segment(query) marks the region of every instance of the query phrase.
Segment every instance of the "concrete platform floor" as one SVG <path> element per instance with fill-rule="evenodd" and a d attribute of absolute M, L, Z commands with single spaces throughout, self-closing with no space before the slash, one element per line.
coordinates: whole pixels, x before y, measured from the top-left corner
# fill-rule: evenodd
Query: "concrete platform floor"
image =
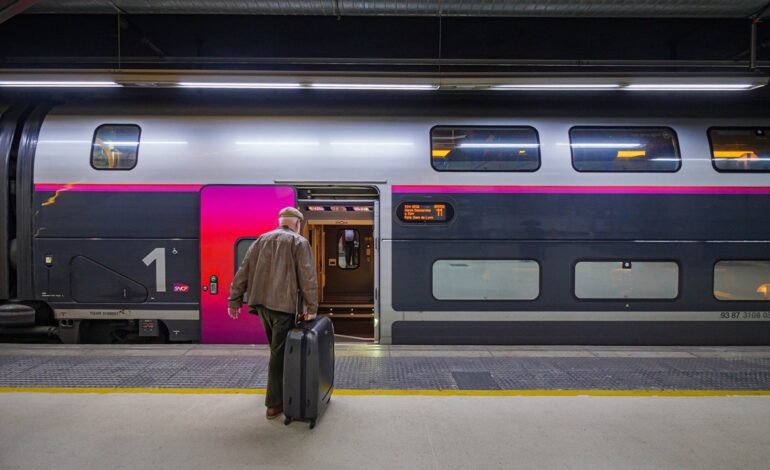
<path fill-rule="evenodd" d="M 770 397 L 730 396 L 719 397 L 475 396 L 335 396 L 327 413 L 312 432 L 303 422 L 284 427 L 281 420 L 266 421 L 261 395 L 247 394 L 112 393 L 12 393 L 0 393 L 0 469 L 23 469 L 273 469 L 448 469 L 473 468 L 570 469 L 574 468 L 607 469 L 631 468 L 766 469 L 770 460 Z"/>

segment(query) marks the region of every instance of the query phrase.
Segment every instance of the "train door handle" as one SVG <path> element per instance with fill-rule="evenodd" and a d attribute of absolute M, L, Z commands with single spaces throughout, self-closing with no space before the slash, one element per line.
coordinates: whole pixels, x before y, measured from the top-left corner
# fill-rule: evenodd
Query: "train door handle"
<path fill-rule="evenodd" d="M 218 277 L 215 275 L 211 275 L 209 281 L 209 291 L 211 295 L 217 295 L 218 293 Z"/>

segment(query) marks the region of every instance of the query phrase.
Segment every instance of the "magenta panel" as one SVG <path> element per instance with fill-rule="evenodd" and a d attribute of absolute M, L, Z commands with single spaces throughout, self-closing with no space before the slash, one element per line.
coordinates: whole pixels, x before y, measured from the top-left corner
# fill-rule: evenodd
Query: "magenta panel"
<path fill-rule="evenodd" d="M 296 206 L 296 196 L 293 187 L 265 186 L 206 186 L 201 191 L 200 212 L 201 287 L 208 286 L 211 275 L 218 277 L 218 293 L 214 295 L 209 291 L 201 291 L 201 342 L 206 343 L 229 344 L 251 344 L 267 342 L 261 320 L 256 316 L 248 314 L 244 305 L 238 320 L 231 319 L 227 313 L 227 300 L 230 284 L 235 274 L 235 246 L 238 239 L 256 237 L 277 227 L 278 212 L 285 206 Z"/>
<path fill-rule="evenodd" d="M 200 190 L 203 185 L 185 184 L 70 184 L 48 183 L 35 184 L 35 191 L 55 192 L 64 191 L 105 192 L 196 192 Z"/>
<path fill-rule="evenodd" d="M 486 193 L 501 194 L 509 193 L 514 194 L 525 194 L 529 193 L 544 194 L 681 194 L 770 194 L 770 187 L 766 186 L 755 187 L 745 186 L 461 186 L 439 185 L 393 185 L 393 193 L 409 193 L 413 194 L 426 193 L 453 193 L 482 194 Z"/>

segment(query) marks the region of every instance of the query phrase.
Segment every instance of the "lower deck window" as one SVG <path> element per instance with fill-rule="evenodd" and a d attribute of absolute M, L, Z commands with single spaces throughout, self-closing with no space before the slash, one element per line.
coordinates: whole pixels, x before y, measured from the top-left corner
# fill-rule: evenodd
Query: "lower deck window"
<path fill-rule="evenodd" d="M 678 296 L 679 274 L 678 263 L 669 261 L 586 261 L 577 263 L 575 270 L 575 295 L 581 299 L 673 299 Z"/>
<path fill-rule="evenodd" d="M 540 267 L 536 261 L 530 260 L 438 260 L 432 266 L 432 288 L 433 296 L 439 300 L 532 300 L 537 298 L 539 294 Z"/>
<path fill-rule="evenodd" d="M 737 260 L 733 261 L 719 261 L 714 268 L 714 297 L 719 300 L 728 301 L 737 300 L 766 301 L 770 300 L 770 260 L 762 261 L 750 261 Z"/>

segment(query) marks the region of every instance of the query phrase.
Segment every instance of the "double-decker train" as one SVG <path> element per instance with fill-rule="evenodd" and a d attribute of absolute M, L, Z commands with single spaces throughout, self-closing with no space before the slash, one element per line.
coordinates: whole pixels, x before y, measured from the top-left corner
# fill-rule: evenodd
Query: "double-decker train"
<path fill-rule="evenodd" d="M 251 314 L 229 319 L 226 308 L 229 283 L 252 239 L 276 226 L 279 209 L 292 204 L 305 213 L 304 233 L 314 249 L 323 314 L 332 316 L 337 331 L 355 339 L 400 344 L 769 344 L 770 335 L 770 120 L 760 107 L 691 105 L 637 107 L 628 101 L 597 106 L 589 99 L 509 102 L 494 107 L 467 101 L 458 109 L 417 101 L 391 105 L 371 104 L 361 94 L 361 104 L 307 103 L 248 105 L 87 103 L 58 105 L 14 104 L 0 106 L 1 208 L 0 223 L 0 328 L 4 331 L 50 331 L 65 342 L 196 341 L 211 343 L 264 343 L 261 323 Z"/>

